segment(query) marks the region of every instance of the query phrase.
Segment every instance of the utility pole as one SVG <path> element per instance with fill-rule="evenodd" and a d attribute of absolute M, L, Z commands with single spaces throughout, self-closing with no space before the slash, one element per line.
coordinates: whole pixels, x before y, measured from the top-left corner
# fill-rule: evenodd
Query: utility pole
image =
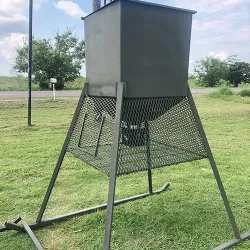
<path fill-rule="evenodd" d="M 100 9 L 101 5 L 101 0 L 92 0 L 93 11 L 95 11 L 99 9 Z"/>
<path fill-rule="evenodd" d="M 30 0 L 29 3 L 29 50 L 28 73 L 28 126 L 31 126 L 31 94 L 32 72 L 32 49 L 33 37 L 32 33 L 33 15 L 33 0 Z"/>

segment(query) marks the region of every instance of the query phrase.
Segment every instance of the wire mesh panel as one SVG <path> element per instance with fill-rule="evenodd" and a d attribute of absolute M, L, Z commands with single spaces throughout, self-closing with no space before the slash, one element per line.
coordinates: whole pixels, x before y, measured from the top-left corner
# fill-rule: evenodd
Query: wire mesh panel
<path fill-rule="evenodd" d="M 111 151 L 113 142 L 114 130 L 114 122 L 116 102 L 116 98 L 90 97 L 86 96 L 84 99 L 70 139 L 67 147 L 67 151 L 71 153 L 78 158 L 82 160 L 98 170 L 108 175 L 111 161 Z"/>
<path fill-rule="evenodd" d="M 124 99 L 122 111 L 122 118 L 120 130 L 120 140 L 118 154 L 118 166 L 117 175 L 127 174 L 140 171 L 166 166 L 199 159 L 206 158 L 207 154 L 203 144 L 187 97 L 166 97 L 162 98 L 146 98 Z M 102 172 L 108 175 L 112 157 L 111 153 L 114 134 L 114 123 L 116 102 L 116 98 L 92 97 L 86 96 L 83 102 L 69 142 L 66 150 L 85 162 Z"/>
<path fill-rule="evenodd" d="M 187 97 L 167 97 L 163 98 L 154 98 L 132 99 L 125 100 L 123 112 L 125 118 L 121 125 L 121 134 L 119 152 L 118 175 L 145 170 L 149 168 L 157 168 L 199 159 L 206 158 L 207 154 L 201 138 Z"/>

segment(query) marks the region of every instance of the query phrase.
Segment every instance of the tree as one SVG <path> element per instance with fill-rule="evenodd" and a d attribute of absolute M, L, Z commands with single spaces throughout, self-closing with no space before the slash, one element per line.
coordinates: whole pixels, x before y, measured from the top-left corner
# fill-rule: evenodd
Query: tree
<path fill-rule="evenodd" d="M 250 64 L 245 62 L 241 62 L 237 61 L 238 62 L 235 62 L 229 66 L 229 72 L 228 79 L 230 83 L 234 85 L 234 87 L 238 87 L 238 85 L 242 82 L 246 83 L 250 83 Z"/>
<path fill-rule="evenodd" d="M 65 83 L 73 80 L 80 76 L 80 72 L 83 61 L 85 57 L 85 42 L 81 40 L 74 36 L 72 30 L 68 30 L 61 34 L 58 31 L 56 34 L 53 41 L 50 39 L 34 39 L 33 42 L 33 79 L 34 83 L 39 84 L 41 89 L 48 89 L 49 87 L 50 78 L 56 78 L 58 82 L 54 85 L 56 89 L 62 89 Z M 17 48 L 17 54 L 14 67 L 19 73 L 28 73 L 28 45 L 26 44 L 21 48 Z"/>
<path fill-rule="evenodd" d="M 220 79 L 228 80 L 228 75 L 229 69 L 227 63 L 217 58 L 209 57 L 205 57 L 207 58 L 196 62 L 194 69 L 194 71 L 197 77 L 202 81 L 205 86 L 209 87 L 213 87 L 218 83 Z"/>

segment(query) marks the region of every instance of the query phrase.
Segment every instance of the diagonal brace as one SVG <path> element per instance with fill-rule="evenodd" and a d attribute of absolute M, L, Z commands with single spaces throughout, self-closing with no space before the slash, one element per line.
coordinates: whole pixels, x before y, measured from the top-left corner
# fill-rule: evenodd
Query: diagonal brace
<path fill-rule="evenodd" d="M 24 221 L 22 223 L 25 230 L 28 234 L 33 242 L 37 250 L 43 250 L 43 249 L 40 243 L 33 232 L 32 231 L 28 224 Z"/>
<path fill-rule="evenodd" d="M 38 223 L 29 224 L 30 229 L 35 229 L 45 227 L 57 222 L 61 222 L 73 217 L 79 216 L 92 213 L 103 210 L 107 208 L 107 203 L 96 206 L 88 208 L 70 213 L 63 215 L 51 218 L 44 220 L 42 220 Z M 132 201 L 145 198 L 151 195 L 156 195 L 161 193 L 165 191 L 169 188 L 170 184 L 165 184 L 158 190 L 152 192 L 154 193 L 146 193 L 133 196 L 119 200 L 114 201 L 114 206 L 116 206 Z M 9 230 L 13 230 L 23 232 L 25 231 L 24 227 L 13 222 L 6 222 L 5 224 L 4 231 Z"/>
<path fill-rule="evenodd" d="M 213 249 L 214 250 L 223 250 L 228 249 L 242 242 L 243 241 L 249 240 L 250 238 L 250 230 L 245 233 L 241 235 L 240 234 L 240 239 L 234 238 L 234 239 L 227 242 Z"/>

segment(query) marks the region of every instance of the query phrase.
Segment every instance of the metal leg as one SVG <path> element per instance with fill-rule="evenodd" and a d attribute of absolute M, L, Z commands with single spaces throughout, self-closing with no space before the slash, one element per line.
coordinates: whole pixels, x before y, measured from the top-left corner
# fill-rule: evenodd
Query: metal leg
<path fill-rule="evenodd" d="M 232 228 L 234 232 L 235 237 L 240 240 L 241 238 L 237 225 L 228 200 L 225 190 L 218 171 L 217 167 L 215 162 L 209 145 L 198 114 L 192 95 L 190 90 L 188 87 L 188 98 L 190 102 L 191 108 L 197 124 L 201 136 L 206 150 L 208 155 L 208 158 L 210 162 L 217 184 L 227 212 Z"/>
<path fill-rule="evenodd" d="M 223 250 L 228 249 L 238 244 L 243 241 L 249 240 L 250 238 L 250 230 L 245 233 L 241 235 L 241 239 L 236 239 L 236 238 L 225 243 L 213 249 L 214 250 Z"/>
<path fill-rule="evenodd" d="M 147 121 L 145 123 L 145 128 L 146 132 L 145 136 L 146 144 L 147 162 L 148 172 L 148 179 L 149 193 L 153 194 L 152 181 L 152 176 L 151 163 L 150 146 L 150 141 L 149 137 L 150 139 L 149 130 L 149 125 Z"/>
<path fill-rule="evenodd" d="M 37 250 L 43 250 L 43 249 L 40 243 L 33 232 L 32 231 L 28 224 L 27 223 L 23 221 L 22 223 L 26 232 L 27 232 L 34 244 Z"/>
<path fill-rule="evenodd" d="M 117 88 L 117 97 L 116 110 L 115 121 L 114 138 L 113 142 L 114 142 L 112 150 L 112 159 L 110 171 L 109 192 L 108 197 L 107 210 L 105 228 L 105 232 L 103 249 L 106 250 L 110 250 L 111 235 L 112 223 L 114 204 L 115 191 L 116 181 L 117 168 L 118 158 L 119 143 L 120 137 L 120 133 L 121 115 L 122 111 L 123 95 L 124 83 L 118 83 Z"/>
<path fill-rule="evenodd" d="M 148 169 L 148 181 L 149 193 L 152 194 L 153 194 L 152 181 L 152 170 L 150 169 Z"/>
<path fill-rule="evenodd" d="M 45 196 L 39 212 L 37 217 L 36 222 L 37 223 L 41 222 L 41 220 L 43 216 L 45 210 L 49 199 L 53 188 L 57 177 L 63 160 L 66 152 L 67 145 L 74 127 L 74 125 L 77 119 L 79 111 L 80 111 L 81 107 L 84 97 L 87 93 L 88 88 L 88 84 L 86 82 L 85 85 L 79 100 L 76 110 L 74 115 L 69 129 L 65 140 L 60 154 L 55 168 L 49 185 Z"/>
<path fill-rule="evenodd" d="M 22 232 L 26 231 L 29 235 L 37 248 L 38 249 L 43 249 L 32 231 L 34 229 L 44 227 L 52 224 L 56 222 L 60 222 L 73 217 L 91 213 L 99 211 L 107 208 L 106 222 L 105 227 L 105 233 L 103 249 L 106 250 L 110 250 L 111 233 L 113 212 L 114 206 L 139 199 L 145 198 L 151 195 L 159 194 L 167 190 L 170 184 L 165 184 L 159 190 L 153 191 L 152 188 L 152 182 L 151 169 L 149 169 L 148 175 L 149 181 L 149 192 L 147 193 L 141 194 L 120 200 L 114 201 L 115 194 L 116 178 L 117 170 L 118 154 L 120 135 L 121 113 L 122 109 L 123 93 L 124 86 L 122 82 L 118 84 L 117 95 L 116 113 L 115 122 L 115 129 L 114 142 L 112 152 L 112 159 L 110 171 L 109 193 L 108 198 L 108 203 L 74 212 L 45 220 L 42 220 L 43 214 L 45 210 L 53 188 L 63 160 L 66 152 L 67 144 L 70 138 L 72 131 L 80 110 L 84 97 L 87 93 L 87 84 L 86 84 L 78 103 L 77 108 L 70 127 L 61 152 L 53 174 L 48 188 L 41 207 L 37 218 L 36 223 L 30 224 L 23 222 L 23 225 L 16 224 L 22 219 L 20 217 L 12 222 L 6 222 L 4 227 L 0 228 L 0 232 L 3 232 L 7 230 L 13 230 Z M 149 149 L 149 143 L 147 143 L 148 157 L 148 161 L 151 167 Z"/>

